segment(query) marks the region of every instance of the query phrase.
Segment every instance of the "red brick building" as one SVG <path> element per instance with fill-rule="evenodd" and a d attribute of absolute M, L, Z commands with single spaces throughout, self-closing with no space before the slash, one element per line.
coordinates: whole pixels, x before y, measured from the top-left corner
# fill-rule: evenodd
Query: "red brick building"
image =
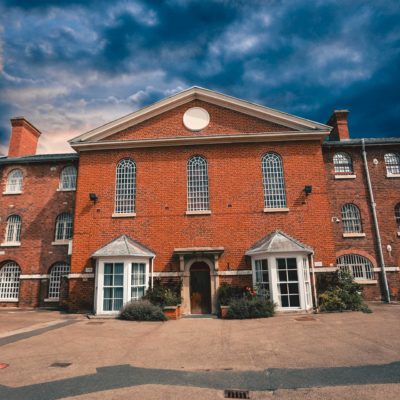
<path fill-rule="evenodd" d="M 364 294 L 370 299 L 398 298 L 400 254 L 400 139 L 360 140 L 348 139 L 347 112 L 337 110 L 326 125 L 301 118 L 200 88 L 192 88 L 82 135 L 70 142 L 77 154 L 33 156 L 38 134 L 38 130 L 21 118 L 18 123 L 24 129 L 16 131 L 14 119 L 9 158 L 0 159 L 3 189 L 0 222 L 4 241 L 0 255 L 0 304 L 42 305 L 59 300 L 72 311 L 88 310 L 98 313 L 114 313 L 127 301 L 141 297 L 155 278 L 182 280 L 183 312 L 188 313 L 215 313 L 217 287 L 223 282 L 267 287 L 280 310 L 309 309 L 313 306 L 313 284 L 316 273 L 347 267 L 365 287 Z M 22 193 L 8 193 L 13 181 L 16 169 L 24 176 Z M 14 215 L 21 216 L 21 235 L 17 239 L 18 223 L 9 218 Z M 72 220 L 65 217 L 74 213 L 72 245 L 65 245 L 71 239 Z M 363 145 L 366 153 L 367 169 L 363 159 Z M 375 203 L 371 201 L 369 186 L 375 198 Z M 60 285 L 63 274 L 69 278 Z M 79 163 L 76 185 L 74 178 Z"/>

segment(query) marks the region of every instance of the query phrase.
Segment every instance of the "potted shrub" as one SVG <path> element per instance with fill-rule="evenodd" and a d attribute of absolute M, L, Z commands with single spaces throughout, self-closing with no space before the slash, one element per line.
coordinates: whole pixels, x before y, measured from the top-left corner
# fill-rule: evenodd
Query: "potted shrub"
<path fill-rule="evenodd" d="M 232 300 L 240 298 L 245 294 L 245 288 L 234 286 L 227 283 L 224 283 L 219 286 L 217 293 L 217 302 L 219 306 L 220 312 L 220 317 L 224 319 L 227 317 L 227 313 L 229 308 L 229 304 Z"/>
<path fill-rule="evenodd" d="M 168 319 L 178 319 L 180 316 L 179 298 L 178 297 L 171 289 L 166 289 L 164 293 L 164 297 L 163 301 L 164 305 L 163 307 L 163 311 L 165 315 Z"/>

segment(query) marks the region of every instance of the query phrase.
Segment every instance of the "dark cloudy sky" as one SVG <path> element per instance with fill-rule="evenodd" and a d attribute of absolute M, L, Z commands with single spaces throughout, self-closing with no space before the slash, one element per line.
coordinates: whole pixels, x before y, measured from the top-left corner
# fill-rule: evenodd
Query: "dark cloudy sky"
<path fill-rule="evenodd" d="M 40 145 L 40 152 L 68 151 L 65 140 L 190 86 L 198 85 L 324 123 L 334 108 L 350 109 L 351 136 L 356 137 L 400 136 L 400 0 L 334 0 L 195 1 L 173 0 L 160 1 L 96 0 L 0 0 L 0 151 L 5 152 L 9 137 L 9 117 L 23 115 L 44 132 Z"/>

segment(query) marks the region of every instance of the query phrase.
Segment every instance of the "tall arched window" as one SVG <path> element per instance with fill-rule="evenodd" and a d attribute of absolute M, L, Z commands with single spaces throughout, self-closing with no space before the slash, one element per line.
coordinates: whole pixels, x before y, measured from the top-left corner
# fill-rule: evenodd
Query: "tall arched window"
<path fill-rule="evenodd" d="M 398 203 L 395 207 L 395 216 L 398 232 L 400 232 L 400 203 Z"/>
<path fill-rule="evenodd" d="M 7 225 L 6 229 L 5 242 L 8 243 L 19 243 L 20 241 L 21 229 L 21 217 L 18 215 L 12 215 L 7 218 Z"/>
<path fill-rule="evenodd" d="M 118 164 L 116 170 L 116 181 L 115 204 L 115 214 L 131 214 L 135 213 L 136 182 L 136 165 L 134 161 L 130 159 L 122 159 Z"/>
<path fill-rule="evenodd" d="M 275 153 L 267 153 L 262 158 L 262 172 L 263 178 L 264 200 L 264 208 L 287 208 L 286 201 L 285 186 L 282 161 L 281 157 Z"/>
<path fill-rule="evenodd" d="M 357 254 L 347 254 L 337 258 L 336 263 L 337 261 L 337 267 L 342 270 L 347 270 L 352 274 L 354 278 L 365 279 L 370 280 L 374 278 L 373 267 L 372 263 L 365 257 Z"/>
<path fill-rule="evenodd" d="M 386 153 L 384 157 L 386 168 L 387 173 L 393 175 L 400 175 L 400 155 L 396 153 Z"/>
<path fill-rule="evenodd" d="M 22 191 L 23 175 L 21 170 L 19 169 L 14 169 L 8 174 L 6 188 L 6 193 L 21 193 Z"/>
<path fill-rule="evenodd" d="M 56 219 L 55 241 L 61 241 L 68 240 L 72 238 L 72 215 L 69 213 L 63 213 L 59 215 L 58 215 Z"/>
<path fill-rule="evenodd" d="M 75 190 L 76 188 L 76 183 L 77 171 L 75 167 L 76 166 L 66 166 L 68 167 L 64 167 L 61 173 L 60 178 L 60 184 L 59 186 L 60 190 Z"/>
<path fill-rule="evenodd" d="M 7 300 L 18 301 L 19 292 L 20 274 L 20 267 L 14 262 L 9 262 L 5 264 L 0 268 L 0 300 Z"/>
<path fill-rule="evenodd" d="M 362 233 L 362 228 L 360 211 L 356 205 L 349 203 L 342 205 L 342 217 L 343 227 L 344 233 Z"/>
<path fill-rule="evenodd" d="M 48 294 L 48 298 L 55 299 L 59 299 L 60 293 L 61 278 L 64 276 L 68 275 L 70 271 L 70 266 L 66 263 L 57 263 L 51 268 L 50 272 L 49 285 Z"/>
<path fill-rule="evenodd" d="M 188 211 L 205 211 L 209 210 L 209 201 L 208 178 L 208 169 L 207 160 L 201 156 L 193 156 L 188 160 L 187 167 L 187 185 L 188 207 Z"/>
<path fill-rule="evenodd" d="M 336 153 L 333 158 L 334 168 L 335 173 L 353 174 L 353 166 L 351 157 L 346 153 L 340 152 L 341 153 Z"/>

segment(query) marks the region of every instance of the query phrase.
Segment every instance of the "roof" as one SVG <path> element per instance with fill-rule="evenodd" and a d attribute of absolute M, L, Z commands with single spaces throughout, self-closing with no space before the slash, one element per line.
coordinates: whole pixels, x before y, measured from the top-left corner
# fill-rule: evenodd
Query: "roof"
<path fill-rule="evenodd" d="M 75 153 L 65 153 L 63 154 L 51 154 L 35 155 L 19 157 L 0 157 L 0 165 L 9 164 L 15 164 L 34 163 L 46 162 L 69 161 L 79 160 L 79 154 Z"/>
<path fill-rule="evenodd" d="M 69 141 L 74 148 L 83 143 L 91 142 L 92 143 L 103 139 L 155 116 L 196 99 L 201 100 L 249 115 L 276 123 L 298 131 L 313 131 L 317 133 L 323 132 L 328 133 L 332 128 L 326 125 L 253 103 L 207 89 L 196 87 L 192 87 L 127 115 L 83 134 Z"/>
<path fill-rule="evenodd" d="M 362 146 L 362 140 L 364 140 L 365 144 L 370 146 L 373 145 L 391 145 L 396 144 L 400 145 L 400 137 L 388 137 L 386 138 L 375 138 L 353 139 L 349 139 L 338 141 L 332 141 L 326 140 L 328 141 L 323 142 L 323 147 L 331 147 L 352 146 Z"/>
<path fill-rule="evenodd" d="M 275 230 L 253 245 L 245 254 L 249 256 L 254 255 L 265 253 L 286 252 L 300 252 L 313 253 L 313 249 L 307 246 L 283 232 L 279 230 Z"/>
<path fill-rule="evenodd" d="M 155 257 L 155 253 L 150 250 L 136 241 L 135 241 L 126 235 L 122 235 L 112 241 L 106 245 L 102 247 L 92 254 L 92 257 L 105 257 L 120 256 L 124 256 L 147 257 L 145 258 Z"/>

